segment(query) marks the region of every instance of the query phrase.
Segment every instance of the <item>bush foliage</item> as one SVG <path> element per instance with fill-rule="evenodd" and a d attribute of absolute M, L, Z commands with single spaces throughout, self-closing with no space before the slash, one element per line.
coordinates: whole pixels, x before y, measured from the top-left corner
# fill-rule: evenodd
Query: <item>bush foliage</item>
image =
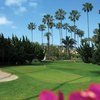
<path fill-rule="evenodd" d="M 14 36 L 12 36 L 12 39 L 8 38 L 6 38 L 2 35 L 4 34 L 0 34 L 0 65 L 16 64 L 22 64 L 31 63 L 33 59 L 35 59 L 42 60 L 44 57 L 44 52 L 42 46 L 41 46 L 37 43 L 33 43 L 28 40 L 26 36 L 25 38 L 24 35 L 22 39 L 18 39 L 18 37 Z"/>

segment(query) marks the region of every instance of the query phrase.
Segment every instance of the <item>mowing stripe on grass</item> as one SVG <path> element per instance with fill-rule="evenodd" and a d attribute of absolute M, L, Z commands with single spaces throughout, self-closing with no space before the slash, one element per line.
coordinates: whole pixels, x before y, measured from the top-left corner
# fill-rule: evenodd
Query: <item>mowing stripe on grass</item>
<path fill-rule="evenodd" d="M 40 81 L 43 81 L 49 83 L 60 83 L 72 80 L 78 78 L 83 77 L 77 74 L 70 73 L 66 72 L 68 73 L 62 71 L 51 69 L 48 70 L 35 73 L 29 73 L 28 75 Z"/>

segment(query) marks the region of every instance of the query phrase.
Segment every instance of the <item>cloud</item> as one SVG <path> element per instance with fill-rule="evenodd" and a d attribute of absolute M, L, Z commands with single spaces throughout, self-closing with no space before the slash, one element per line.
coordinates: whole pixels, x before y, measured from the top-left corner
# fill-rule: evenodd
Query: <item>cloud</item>
<path fill-rule="evenodd" d="M 19 12 L 26 12 L 27 11 L 26 7 L 22 6 L 20 7 L 19 8 Z"/>
<path fill-rule="evenodd" d="M 12 29 L 16 29 L 17 27 L 14 25 L 11 26 Z"/>
<path fill-rule="evenodd" d="M 26 12 L 27 12 L 27 8 L 23 6 L 18 7 L 20 8 L 16 8 L 18 9 L 14 11 L 15 16 L 16 15 L 20 15 L 19 14 L 21 15 Z"/>
<path fill-rule="evenodd" d="M 36 2 L 29 2 L 29 6 L 32 7 L 37 7 L 38 5 L 38 3 Z"/>
<path fill-rule="evenodd" d="M 20 6 L 28 0 L 5 0 L 5 5 L 8 6 L 14 6 L 12 5 Z"/>
<path fill-rule="evenodd" d="M 0 18 L 0 25 L 11 25 L 13 22 L 9 20 L 4 16 L 3 16 L 1 17 Z"/>
<path fill-rule="evenodd" d="M 9 7 L 10 8 L 14 8 L 14 14 L 18 15 L 21 14 L 22 14 L 28 11 L 31 7 L 36 8 L 38 5 L 38 3 L 33 1 L 27 0 L 5 0 L 5 5 Z"/>

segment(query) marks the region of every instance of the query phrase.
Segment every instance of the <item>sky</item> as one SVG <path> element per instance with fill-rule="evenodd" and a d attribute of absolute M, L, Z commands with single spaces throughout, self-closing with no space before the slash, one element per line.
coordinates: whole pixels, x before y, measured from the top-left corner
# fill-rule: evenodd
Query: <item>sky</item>
<path fill-rule="evenodd" d="M 66 17 L 66 19 L 62 22 L 64 23 L 68 23 L 71 25 L 73 25 L 73 21 L 72 23 L 68 18 L 69 16 L 69 12 L 71 12 L 71 10 L 77 10 L 79 11 L 81 15 L 79 19 L 76 23 L 77 27 L 85 32 L 85 36 L 83 37 L 87 37 L 87 24 L 86 13 L 82 11 L 83 6 L 81 5 L 87 2 L 92 3 L 93 7 L 94 7 L 92 11 L 89 13 L 90 23 L 90 36 L 93 36 L 93 30 L 96 28 L 98 28 L 98 24 L 100 21 L 100 14 L 98 14 L 100 7 L 100 0 L 0 0 L 0 33 L 3 33 L 5 37 L 12 37 L 12 34 L 18 36 L 20 39 L 23 35 L 26 36 L 30 39 L 31 42 L 31 34 L 27 27 L 28 23 L 32 22 L 36 24 L 37 26 L 36 30 L 33 31 L 33 41 L 41 43 L 41 33 L 42 32 L 38 31 L 38 26 L 42 23 L 42 19 L 45 14 L 49 14 L 54 15 L 55 13 L 58 9 L 62 9 L 66 11 L 67 12 Z M 60 40 L 59 39 L 59 32 L 58 30 L 54 28 L 54 33 L 53 31 L 54 39 L 54 44 L 59 44 Z M 45 36 L 44 39 L 44 43 L 48 42 L 47 41 Z M 63 37 L 65 36 L 65 32 L 63 29 Z M 55 21 L 56 24 L 59 21 Z M 48 31 L 46 30 L 44 33 L 45 33 Z M 69 34 L 70 36 L 70 33 Z"/>

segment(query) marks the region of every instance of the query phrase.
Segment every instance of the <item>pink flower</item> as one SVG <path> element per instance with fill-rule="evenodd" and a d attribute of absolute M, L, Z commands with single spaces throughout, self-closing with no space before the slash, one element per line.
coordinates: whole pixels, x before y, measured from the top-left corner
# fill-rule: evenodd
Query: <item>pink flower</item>
<path fill-rule="evenodd" d="M 70 100 L 96 100 L 96 96 L 95 93 L 94 93 L 90 91 L 80 91 L 78 92 L 74 92 L 70 94 L 69 99 Z"/>
<path fill-rule="evenodd" d="M 100 100 L 100 84 L 92 84 L 89 86 L 89 90 L 94 92 L 96 95 L 96 100 Z"/>
<path fill-rule="evenodd" d="M 47 90 L 43 90 L 40 94 L 39 96 L 39 100 L 64 100 L 64 97 L 62 92 L 60 91 L 58 91 L 58 96 L 56 95 L 51 91 Z"/>
<path fill-rule="evenodd" d="M 87 90 L 85 91 L 78 91 L 72 92 L 69 96 L 68 100 L 100 100 L 100 84 L 91 84 Z M 58 95 L 55 95 L 52 91 L 46 90 L 45 90 L 41 92 L 39 96 L 39 100 L 64 100 L 64 96 L 62 92 L 63 91 L 58 91 Z"/>
<path fill-rule="evenodd" d="M 39 96 L 39 100 L 57 100 L 57 96 L 51 91 L 47 90 L 45 90 L 41 92 Z"/>
<path fill-rule="evenodd" d="M 58 91 L 58 100 L 64 100 L 64 96 L 62 92 L 63 91 Z"/>
<path fill-rule="evenodd" d="M 87 91 L 76 91 L 70 94 L 69 99 L 70 100 L 100 100 L 100 84 L 91 84 L 88 89 Z"/>

